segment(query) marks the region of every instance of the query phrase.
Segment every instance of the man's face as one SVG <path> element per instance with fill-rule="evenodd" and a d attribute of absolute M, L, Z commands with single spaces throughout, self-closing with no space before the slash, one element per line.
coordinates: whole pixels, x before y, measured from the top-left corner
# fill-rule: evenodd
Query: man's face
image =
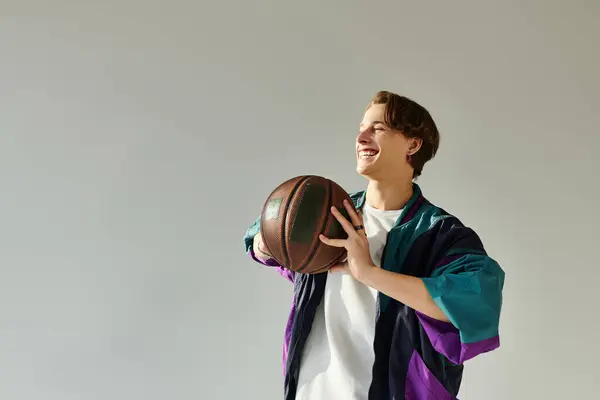
<path fill-rule="evenodd" d="M 361 175 L 374 180 L 383 180 L 387 177 L 398 176 L 404 169 L 411 168 L 406 158 L 409 153 L 410 146 L 413 141 L 407 138 L 400 132 L 392 130 L 384 122 L 385 108 L 385 104 L 373 104 L 365 113 L 359 129 L 359 134 L 356 141 L 357 167 L 357 172 Z"/>

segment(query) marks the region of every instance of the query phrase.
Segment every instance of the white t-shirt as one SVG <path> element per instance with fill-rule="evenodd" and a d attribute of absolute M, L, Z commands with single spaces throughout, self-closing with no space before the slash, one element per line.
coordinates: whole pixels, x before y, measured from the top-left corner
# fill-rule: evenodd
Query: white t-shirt
<path fill-rule="evenodd" d="M 354 279 L 350 274 L 337 272 L 328 275 L 323 300 L 318 307 L 312 327 L 304 349 L 300 366 L 296 400 L 330 400 L 334 399 L 353 400 L 364 400 L 368 398 L 368 391 L 371 383 L 374 358 L 373 342 L 375 330 L 376 300 L 378 292 Z M 365 203 L 363 209 L 363 219 L 366 233 L 369 241 L 370 253 L 375 264 L 379 267 L 388 232 L 393 226 L 403 210 L 377 210 Z"/>

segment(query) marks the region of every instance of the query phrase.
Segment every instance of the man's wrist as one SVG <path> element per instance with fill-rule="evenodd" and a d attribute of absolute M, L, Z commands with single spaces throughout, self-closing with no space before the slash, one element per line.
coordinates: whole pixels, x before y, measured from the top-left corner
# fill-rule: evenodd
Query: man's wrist
<path fill-rule="evenodd" d="M 366 285 L 372 287 L 374 286 L 374 274 L 376 274 L 378 269 L 380 269 L 376 265 L 371 263 L 364 266 L 358 271 L 356 278 L 357 280 Z"/>

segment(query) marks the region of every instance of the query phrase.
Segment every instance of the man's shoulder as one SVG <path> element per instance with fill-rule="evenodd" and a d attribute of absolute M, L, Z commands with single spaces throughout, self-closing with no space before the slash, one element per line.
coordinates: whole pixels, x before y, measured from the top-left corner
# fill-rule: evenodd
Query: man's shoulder
<path fill-rule="evenodd" d="M 444 246 L 452 246 L 458 243 L 462 243 L 476 249 L 483 249 L 483 244 L 480 238 L 473 228 L 464 223 L 457 215 L 450 211 L 425 199 L 424 199 L 421 219 L 420 223 L 424 224 L 424 230 L 428 231 L 433 234 L 436 242 L 444 243 Z"/>
<path fill-rule="evenodd" d="M 418 217 L 429 223 L 432 228 L 438 225 L 451 225 L 456 228 L 467 228 L 460 218 L 453 212 L 431 201 L 422 195 L 419 210 L 415 213 L 415 217 Z"/>

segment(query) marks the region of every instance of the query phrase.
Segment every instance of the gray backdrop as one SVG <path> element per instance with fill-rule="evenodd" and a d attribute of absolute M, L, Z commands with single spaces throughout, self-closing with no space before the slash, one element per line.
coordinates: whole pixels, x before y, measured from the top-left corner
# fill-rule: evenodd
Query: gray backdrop
<path fill-rule="evenodd" d="M 281 350 L 285 322 L 292 297 L 291 285 L 269 270 L 249 261 L 241 239 L 272 188 L 291 176 L 312 173 L 331 177 L 352 192 L 366 184 L 354 171 L 354 141 L 366 102 L 380 88 L 401 92 L 424 104 L 436 118 L 443 136 L 439 156 L 425 168 L 421 184 L 425 195 L 475 228 L 507 272 L 500 350 L 468 362 L 460 399 L 475 400 L 592 398 L 597 391 L 598 329 L 598 159 L 597 111 L 600 106 L 599 3 L 592 1 L 312 1 L 28 1 L 0 1 L 0 398 L 9 400 L 204 399 L 282 399 Z"/>

